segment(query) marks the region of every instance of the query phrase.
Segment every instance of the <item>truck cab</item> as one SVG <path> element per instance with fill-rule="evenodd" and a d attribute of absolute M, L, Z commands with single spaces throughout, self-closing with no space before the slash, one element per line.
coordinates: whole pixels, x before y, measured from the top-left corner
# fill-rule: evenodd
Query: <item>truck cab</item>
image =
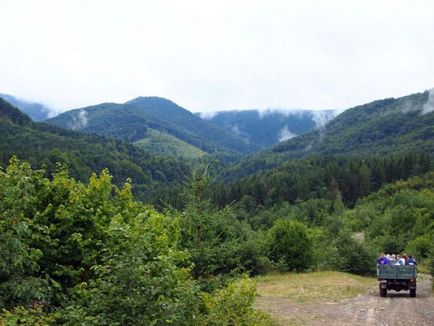
<path fill-rule="evenodd" d="M 416 265 L 378 265 L 377 271 L 379 284 L 380 296 L 384 298 L 387 294 L 387 291 L 389 290 L 402 291 L 400 290 L 410 291 L 410 297 L 416 297 L 416 284 L 417 272 Z"/>

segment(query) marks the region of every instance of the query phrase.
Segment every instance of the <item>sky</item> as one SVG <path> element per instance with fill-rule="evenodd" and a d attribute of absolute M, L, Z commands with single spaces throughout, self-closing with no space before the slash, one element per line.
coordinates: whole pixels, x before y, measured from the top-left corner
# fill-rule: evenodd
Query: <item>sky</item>
<path fill-rule="evenodd" d="M 211 1 L 205 0 L 159 1 L 65 0 L 0 0 L 0 92 L 46 104 L 59 111 L 107 102 L 121 103 L 138 96 L 159 96 L 167 98 L 194 112 L 209 112 L 221 110 L 263 108 L 324 109 L 343 109 L 382 98 L 402 96 L 434 88 L 434 0 L 362 0 L 309 0 L 297 1 L 285 0 Z"/>

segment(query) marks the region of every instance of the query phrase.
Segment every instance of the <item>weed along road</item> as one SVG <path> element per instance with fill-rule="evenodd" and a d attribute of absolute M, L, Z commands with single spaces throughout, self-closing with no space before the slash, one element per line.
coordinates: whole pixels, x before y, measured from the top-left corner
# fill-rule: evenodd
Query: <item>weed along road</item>
<path fill-rule="evenodd" d="M 386 326 L 403 325 L 434 325 L 434 298 L 432 294 L 432 280 L 430 276 L 420 274 L 418 278 L 418 290 L 416 298 L 411 298 L 408 291 L 397 292 L 393 291 L 388 292 L 386 297 L 380 297 L 376 278 L 360 277 L 344 273 L 332 272 L 316 272 L 314 273 L 273 275 L 257 278 L 258 297 L 256 303 L 256 308 L 270 313 L 283 325 L 382 325 Z"/>

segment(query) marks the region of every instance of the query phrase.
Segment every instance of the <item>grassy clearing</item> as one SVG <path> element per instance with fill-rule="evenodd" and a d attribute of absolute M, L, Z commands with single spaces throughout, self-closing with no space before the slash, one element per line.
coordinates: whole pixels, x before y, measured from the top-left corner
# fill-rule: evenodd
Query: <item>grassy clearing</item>
<path fill-rule="evenodd" d="M 376 285 L 376 279 L 371 277 L 363 277 L 341 272 L 328 272 L 297 273 L 275 274 L 257 277 L 257 293 L 260 298 L 284 298 L 294 303 L 328 303 L 337 302 L 363 294 Z"/>
<path fill-rule="evenodd" d="M 149 128 L 148 130 L 147 137 L 134 143 L 136 145 L 146 150 L 156 154 L 163 155 L 168 155 L 174 157 L 178 157 L 188 159 L 197 159 L 207 154 L 200 149 L 194 146 L 175 137 L 160 131 Z"/>

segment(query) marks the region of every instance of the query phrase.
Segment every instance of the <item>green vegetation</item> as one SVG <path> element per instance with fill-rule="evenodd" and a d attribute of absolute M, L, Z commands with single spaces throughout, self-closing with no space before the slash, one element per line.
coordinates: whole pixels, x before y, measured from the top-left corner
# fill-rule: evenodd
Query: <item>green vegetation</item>
<path fill-rule="evenodd" d="M 434 172 L 389 185 L 359 202 L 353 209 L 336 208 L 332 199 L 303 201 L 282 209 L 272 208 L 277 217 L 271 227 L 263 226 L 255 232 L 247 222 L 243 206 L 216 207 L 206 196 L 209 180 L 208 174 L 195 174 L 190 184 L 183 192 L 184 210 L 170 209 L 163 215 L 133 199 L 130 183 L 117 189 L 107 171 L 91 176 L 87 185 L 71 178 L 61 165 L 51 179 L 45 178 L 46 170 L 32 170 L 28 164 L 13 159 L 5 172 L 0 170 L 0 250 L 5 253 L 0 264 L 0 289 L 3 294 L 0 305 L 4 310 L 0 318 L 7 322 L 27 319 L 35 324 L 75 324 L 79 323 L 116 324 L 223 324 L 237 323 L 265 325 L 273 323 L 266 316 L 253 310 L 254 286 L 248 281 L 239 279 L 242 273 L 260 274 L 274 270 L 331 269 L 347 271 L 358 274 L 372 274 L 376 253 L 385 250 L 393 237 L 400 246 L 396 250 L 413 249 L 421 264 L 428 264 L 432 258 L 432 238 L 434 183 Z M 290 299 L 305 303 L 313 299 L 314 286 L 299 279 L 297 284 L 303 284 L 303 289 L 281 289 L 273 283 L 274 276 L 260 277 L 259 293 L 264 296 L 277 291 L 297 291 Z M 337 300 L 350 297 L 366 289 L 365 283 L 348 280 L 332 292 L 326 285 L 317 289 L 325 294 L 314 296 L 325 300 L 328 295 Z M 311 213 L 319 214 L 317 209 L 327 204 L 330 210 L 323 210 L 323 218 L 312 218 Z M 321 274 L 311 282 L 328 283 L 320 279 L 344 274 Z M 400 211 L 396 219 L 390 219 L 390 209 Z M 355 232 L 364 232 L 364 239 L 354 238 Z M 263 208 L 257 214 L 265 214 L 269 209 Z M 289 274 L 297 278 L 303 278 L 303 274 Z"/>
<path fill-rule="evenodd" d="M 312 260 L 312 241 L 307 232 L 306 226 L 300 222 L 281 219 L 276 221 L 272 228 L 269 231 L 268 247 L 270 258 L 278 262 L 283 265 L 285 270 L 306 270 L 311 266 Z"/>
<path fill-rule="evenodd" d="M 210 200 L 204 197 L 208 187 L 209 177 L 207 173 L 201 174 L 197 173 L 193 175 L 190 186 L 186 188 L 183 194 L 185 205 L 182 210 L 170 210 L 169 214 L 179 220 L 181 232 L 180 241 L 181 245 L 189 251 L 193 263 L 192 276 L 206 288 L 214 287 L 225 282 L 233 276 L 242 272 L 261 273 L 269 262 L 265 254 L 265 247 L 258 243 L 257 236 L 248 223 L 239 220 L 235 208 L 231 206 L 219 208 L 212 204 Z"/>
<path fill-rule="evenodd" d="M 434 173 L 431 172 L 421 177 L 415 177 L 405 181 L 399 181 L 392 185 L 385 186 L 378 192 L 373 194 L 362 201 L 352 210 L 345 212 L 342 219 L 348 222 L 353 232 L 363 231 L 365 235 L 365 241 L 369 244 L 371 249 L 376 251 L 397 252 L 404 252 L 415 255 L 422 262 L 429 263 L 433 254 L 434 234 Z"/>
<path fill-rule="evenodd" d="M 289 221 L 297 221 L 307 226 L 307 232 L 312 241 L 312 261 L 306 268 L 339 270 L 362 275 L 373 275 L 376 266 L 372 263 L 380 252 L 399 253 L 405 252 L 416 256 L 422 264 L 429 265 L 433 250 L 434 209 L 432 205 L 433 201 L 433 184 L 434 174 L 430 172 L 410 178 L 406 181 L 399 180 L 392 184 L 388 183 L 372 193 L 380 184 L 375 176 L 382 175 L 392 179 L 403 179 L 413 171 L 432 170 L 429 157 L 417 153 L 380 160 L 376 159 L 369 161 L 352 158 L 330 158 L 317 161 L 300 160 L 293 163 L 294 170 L 274 170 L 270 174 L 236 182 L 225 187 L 218 182 L 211 194 L 216 198 L 224 198 L 229 202 L 233 200 L 238 202 L 237 210 L 239 219 L 246 221 L 258 232 L 258 240 L 263 232 L 275 235 L 270 243 L 277 253 L 280 244 L 285 242 L 285 236 L 289 231 Z M 267 257 L 274 261 L 273 269 L 284 270 L 278 254 L 268 252 Z M 282 250 L 280 256 L 285 261 L 285 255 L 296 254 L 297 250 Z M 273 197 L 274 187 L 280 187 L 281 197 Z M 419 158 L 427 159 L 425 168 L 421 170 Z M 297 259 L 287 259 L 291 262 L 285 265 L 293 268 Z M 384 174 L 376 172 L 384 164 Z M 268 245 L 258 241 L 264 249 Z M 311 162 L 322 163 L 315 165 L 307 165 Z M 289 242 L 281 247 L 291 247 Z M 398 168 L 406 164 L 408 168 Z M 238 197 L 229 197 L 235 193 Z M 294 240 L 294 235 L 287 240 Z M 353 170 L 345 170 L 348 166 Z M 309 196 L 301 197 L 304 193 Z"/>
<path fill-rule="evenodd" d="M 250 281 L 244 279 L 231 281 L 215 290 L 203 291 L 196 280 L 189 251 L 180 242 L 180 220 L 157 213 L 153 208 L 133 200 L 129 182 L 120 188 L 113 185 L 111 176 L 105 170 L 98 176 L 92 175 L 87 186 L 71 178 L 63 167 L 50 179 L 46 178 L 43 170 L 32 170 L 28 164 L 12 159 L 6 171 L 0 170 L 0 249 L 3 254 L 0 263 L 0 307 L 2 311 L 0 318 L 1 324 L 45 324 L 160 325 L 172 324 L 183 325 L 224 325 L 230 324 L 245 325 L 272 325 L 267 316 L 252 309 L 255 290 Z"/>
<path fill-rule="evenodd" d="M 300 201 L 307 201 L 311 199 L 332 199 L 335 203 L 334 209 L 338 209 L 342 202 L 350 206 L 354 205 L 358 199 L 378 190 L 384 184 L 415 175 L 421 175 L 429 171 L 432 167 L 432 162 L 429 153 L 411 152 L 401 155 L 393 155 L 380 157 L 372 156 L 315 156 L 289 161 L 277 168 L 258 172 L 247 177 L 235 179 L 231 183 L 227 180 L 215 182 L 214 200 L 221 205 L 235 201 L 252 201 L 254 206 L 264 206 L 268 207 L 285 202 L 293 204 Z"/>
<path fill-rule="evenodd" d="M 135 142 L 134 144 L 143 149 L 149 152 L 159 155 L 165 155 L 170 157 L 185 158 L 183 159 L 194 160 L 202 157 L 207 154 L 200 149 L 189 144 L 181 140 L 166 133 L 153 129 L 149 128 L 146 133 L 146 137 L 142 139 Z"/>

